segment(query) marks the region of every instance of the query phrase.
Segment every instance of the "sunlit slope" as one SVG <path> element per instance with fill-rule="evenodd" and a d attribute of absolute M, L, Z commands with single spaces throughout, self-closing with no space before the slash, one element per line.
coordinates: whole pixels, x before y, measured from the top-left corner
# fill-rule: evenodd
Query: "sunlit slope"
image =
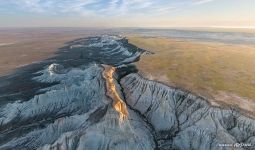
<path fill-rule="evenodd" d="M 115 71 L 115 68 L 110 66 L 104 65 L 105 71 L 104 69 L 103 77 L 105 78 L 106 82 L 107 91 L 107 95 L 113 99 L 113 105 L 114 109 L 118 112 L 120 117 L 119 116 L 119 121 L 122 122 L 125 120 L 128 115 L 128 112 L 125 103 L 123 101 L 120 97 L 116 89 L 115 83 L 114 82 L 113 75 Z"/>
<path fill-rule="evenodd" d="M 232 105 L 236 105 L 249 111 L 253 111 L 255 107 L 254 101 L 255 95 L 255 47 L 242 45 L 231 45 L 216 43 L 211 43 L 175 40 L 163 38 L 153 38 L 133 37 L 129 37 L 129 41 L 139 47 L 147 49 L 155 53 L 156 54 L 143 56 L 141 60 L 137 64 L 140 71 L 149 78 L 156 80 L 191 91 L 197 94 L 208 98 L 216 102 L 227 103 Z"/>

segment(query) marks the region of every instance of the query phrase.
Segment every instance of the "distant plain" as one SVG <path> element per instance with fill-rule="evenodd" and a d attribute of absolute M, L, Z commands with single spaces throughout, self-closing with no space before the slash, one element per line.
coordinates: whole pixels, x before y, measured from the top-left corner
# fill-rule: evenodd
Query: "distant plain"
<path fill-rule="evenodd" d="M 214 105 L 230 105 L 244 110 L 253 113 L 255 112 L 255 67 L 255 46 L 251 44 L 235 44 L 216 42 L 209 42 L 194 40 L 178 39 L 163 37 L 147 37 L 139 34 L 135 35 L 134 34 L 128 36 L 129 41 L 141 48 L 154 52 L 152 55 L 143 55 L 137 65 L 139 70 L 142 75 L 149 79 L 159 81 L 174 87 L 177 87 L 191 92 L 207 99 Z"/>
<path fill-rule="evenodd" d="M 76 39 L 84 37 L 93 36 L 99 33 L 98 30 L 93 29 L 75 28 L 0 28 L 0 76 L 2 76 L 13 73 L 16 69 L 24 66 L 29 64 L 38 62 L 48 58 L 54 56 L 58 49 L 64 46 L 66 42 L 69 42 Z M 105 32 L 99 30 L 102 34 Z"/>

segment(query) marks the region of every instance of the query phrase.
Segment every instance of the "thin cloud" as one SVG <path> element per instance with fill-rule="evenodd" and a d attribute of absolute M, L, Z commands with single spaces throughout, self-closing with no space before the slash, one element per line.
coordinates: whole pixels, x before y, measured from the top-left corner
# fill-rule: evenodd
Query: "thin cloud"
<path fill-rule="evenodd" d="M 107 1 L 103 0 L 9 0 L 7 3 L 5 0 L 4 4 L 8 3 L 15 6 L 19 10 L 26 12 L 44 13 L 49 14 L 65 14 L 74 13 L 82 15 L 89 15 L 93 14 L 99 16 L 106 16 L 104 15 L 113 16 L 123 16 L 140 14 L 149 15 L 157 15 L 166 14 L 170 13 L 174 11 L 183 9 L 183 7 L 191 5 L 197 5 L 207 3 L 214 0 L 173 0 L 169 1 L 163 0 L 114 0 Z"/>
<path fill-rule="evenodd" d="M 206 3 L 214 1 L 215 0 L 196 0 L 193 4 L 197 5 Z"/>

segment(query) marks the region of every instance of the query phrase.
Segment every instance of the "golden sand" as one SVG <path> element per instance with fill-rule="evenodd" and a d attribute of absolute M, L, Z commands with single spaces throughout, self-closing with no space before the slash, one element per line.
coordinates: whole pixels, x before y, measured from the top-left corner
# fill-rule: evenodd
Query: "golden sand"
<path fill-rule="evenodd" d="M 126 105 L 120 97 L 117 91 L 116 92 L 116 87 L 114 83 L 113 75 L 115 71 L 115 68 L 111 66 L 105 65 L 103 65 L 105 69 L 103 73 L 103 77 L 104 77 L 106 81 L 107 93 L 108 96 L 113 99 L 113 108 L 118 112 L 120 116 L 119 121 L 122 122 L 126 119 L 128 115 L 128 111 L 127 110 Z"/>

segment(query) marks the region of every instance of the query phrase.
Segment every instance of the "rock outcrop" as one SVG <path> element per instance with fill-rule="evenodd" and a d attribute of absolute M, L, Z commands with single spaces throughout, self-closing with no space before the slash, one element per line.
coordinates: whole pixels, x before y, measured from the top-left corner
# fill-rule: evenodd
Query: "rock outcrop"
<path fill-rule="evenodd" d="M 140 113 L 152 126 L 155 131 L 158 144 L 160 149 L 179 149 L 183 150 L 192 149 L 199 149 L 203 150 L 208 149 L 212 149 L 216 150 L 221 149 L 231 149 L 235 148 L 246 149 L 255 149 L 255 120 L 245 116 L 233 109 L 216 107 L 210 106 L 208 102 L 202 98 L 183 91 L 179 89 L 175 89 L 156 82 L 147 80 L 136 74 L 129 74 L 121 80 L 121 85 L 124 90 L 126 102 L 129 106 L 131 108 Z M 241 147 L 237 144 L 248 144 L 248 145 Z M 223 144 L 228 144 L 234 146 L 225 146 L 224 148 Z"/>

